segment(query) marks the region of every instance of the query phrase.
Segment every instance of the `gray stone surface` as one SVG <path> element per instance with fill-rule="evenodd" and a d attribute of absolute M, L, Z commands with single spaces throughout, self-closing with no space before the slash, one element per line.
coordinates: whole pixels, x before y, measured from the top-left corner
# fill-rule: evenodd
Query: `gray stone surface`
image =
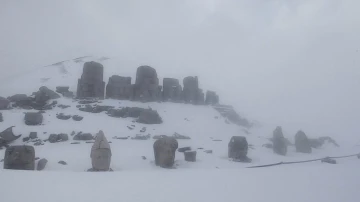
<path fill-rule="evenodd" d="M 157 111 L 149 109 L 147 110 L 143 110 L 140 114 L 139 118 L 138 118 L 137 122 L 145 124 L 161 124 L 162 122 L 162 120 L 160 116 Z"/>
<path fill-rule="evenodd" d="M 43 121 L 43 115 L 41 113 L 33 112 L 27 112 L 25 115 L 25 116 L 24 120 L 26 125 L 41 125 Z"/>
<path fill-rule="evenodd" d="M 15 102 L 27 100 L 30 98 L 26 95 L 24 94 L 17 94 L 12 96 L 11 96 L 6 99 L 10 100 L 11 102 Z"/>
<path fill-rule="evenodd" d="M 301 130 L 297 132 L 295 136 L 295 147 L 297 152 L 304 153 L 311 153 L 312 151 L 311 145 L 309 140 L 305 133 Z"/>
<path fill-rule="evenodd" d="M 183 148 L 179 148 L 178 151 L 179 152 L 183 152 L 192 150 L 191 149 L 191 147 L 181 147 Z"/>
<path fill-rule="evenodd" d="M 56 99 L 60 98 L 60 95 L 59 95 L 55 92 L 52 90 L 51 90 L 45 86 L 43 86 L 39 88 L 39 91 L 45 94 L 51 98 L 49 99 Z"/>
<path fill-rule="evenodd" d="M 329 157 L 327 157 L 323 159 L 322 158 L 321 162 L 326 163 L 333 164 L 337 164 L 336 160 Z"/>
<path fill-rule="evenodd" d="M 93 140 L 95 138 L 91 135 L 93 134 L 87 133 L 78 133 L 80 134 L 76 134 L 73 138 L 73 140 L 81 140 L 85 141 L 89 140 Z"/>
<path fill-rule="evenodd" d="M 133 88 L 131 84 L 131 77 L 124 77 L 116 75 L 114 75 L 109 78 L 109 81 L 106 87 L 106 97 L 108 98 L 124 100 L 129 100 L 133 95 Z"/>
<path fill-rule="evenodd" d="M 64 161 L 62 160 L 58 162 L 58 164 L 65 165 L 66 165 L 68 164 Z"/>
<path fill-rule="evenodd" d="M 57 113 L 56 117 L 61 120 L 67 120 L 71 118 L 73 116 L 69 115 L 66 115 L 62 113 L 58 114 Z"/>
<path fill-rule="evenodd" d="M 56 92 L 62 94 L 66 92 L 69 92 L 69 86 L 57 86 L 56 88 Z"/>
<path fill-rule="evenodd" d="M 4 169 L 27 170 L 34 170 L 35 168 L 35 152 L 34 147 L 30 146 L 11 146 L 6 149 L 5 153 L 4 164 Z"/>
<path fill-rule="evenodd" d="M 43 168 L 45 168 L 48 161 L 47 159 L 43 158 L 39 160 L 37 166 L 37 170 L 40 171 L 45 169 Z"/>
<path fill-rule="evenodd" d="M 153 146 L 154 150 L 155 162 L 156 165 L 165 168 L 169 168 L 173 167 L 175 158 L 175 153 L 178 147 L 178 143 L 176 139 L 172 137 L 163 136 L 163 137 L 155 141 L 154 145 Z"/>
<path fill-rule="evenodd" d="M 38 138 L 37 133 L 38 132 L 30 132 L 29 137 L 30 139 L 34 139 Z"/>
<path fill-rule="evenodd" d="M 99 131 L 99 132 L 96 136 L 95 141 L 91 149 L 91 153 L 90 155 L 92 163 L 92 169 L 95 171 L 109 171 L 110 168 L 111 158 L 112 155 L 110 145 L 107 140 L 103 132 L 104 131 Z"/>
<path fill-rule="evenodd" d="M 0 122 L 3 122 L 3 116 L 1 112 L 0 113 Z"/>
<path fill-rule="evenodd" d="M 159 80 L 155 69 L 149 66 L 141 66 L 137 68 L 136 79 L 134 87 L 134 95 L 133 99 L 137 101 L 147 102 L 158 101 L 159 99 L 160 94 L 159 89 Z"/>
<path fill-rule="evenodd" d="M 82 121 L 83 119 L 83 117 L 78 115 L 74 115 L 73 117 L 72 115 L 72 119 L 75 121 Z"/>
<path fill-rule="evenodd" d="M 105 83 L 103 80 L 103 75 L 104 67 L 99 63 L 95 62 L 91 61 L 93 62 L 87 62 L 84 64 L 83 71 L 81 78 L 78 80 L 77 93 L 77 97 L 80 98 L 98 98 L 103 99 L 104 97 L 105 87 Z"/>
<path fill-rule="evenodd" d="M 198 77 L 194 77 L 188 76 L 190 77 L 185 77 L 183 80 L 183 94 L 185 103 L 188 103 L 197 104 L 199 91 Z"/>
<path fill-rule="evenodd" d="M 12 130 L 12 128 L 15 126 L 11 126 L 13 127 L 10 127 L 0 133 L 0 138 L 7 143 L 7 144 L 12 142 L 21 137 L 21 135 L 15 136 Z"/>
<path fill-rule="evenodd" d="M 62 133 L 60 134 L 50 134 L 49 138 L 48 139 L 49 142 L 52 143 L 63 142 L 68 140 L 69 138 L 67 134 Z"/>
<path fill-rule="evenodd" d="M 232 106 L 224 105 L 214 105 L 213 108 L 219 112 L 224 118 L 226 118 L 225 122 L 228 123 L 229 123 L 229 121 L 234 124 L 242 126 L 247 128 L 251 128 L 253 125 L 250 121 L 245 118 L 241 117 L 235 110 Z"/>
<path fill-rule="evenodd" d="M 283 134 L 282 129 L 279 125 L 274 131 L 273 134 L 273 139 L 272 137 L 273 145 L 273 149 L 274 153 L 276 153 L 280 155 L 284 155 L 284 157 L 287 153 L 287 144 Z"/>
<path fill-rule="evenodd" d="M 219 96 L 215 93 L 217 92 L 212 91 L 208 91 L 207 90 L 206 95 L 205 103 L 209 105 L 215 105 L 219 104 Z"/>
<path fill-rule="evenodd" d="M 7 99 L 3 97 L 0 97 L 0 110 L 8 109 L 10 104 L 10 101 Z"/>
<path fill-rule="evenodd" d="M 178 79 L 172 78 L 164 78 L 163 81 L 163 93 L 162 98 L 163 96 L 163 101 L 179 102 L 183 101 L 183 96 L 182 87 L 180 84 Z"/>
<path fill-rule="evenodd" d="M 197 152 L 195 151 L 185 151 L 184 154 L 185 161 L 192 162 L 196 162 L 196 156 Z"/>
<path fill-rule="evenodd" d="M 230 158 L 240 160 L 245 159 L 247 158 L 248 148 L 248 143 L 246 139 L 246 137 L 240 136 L 233 136 L 230 140 L 228 144 L 228 158 Z"/>

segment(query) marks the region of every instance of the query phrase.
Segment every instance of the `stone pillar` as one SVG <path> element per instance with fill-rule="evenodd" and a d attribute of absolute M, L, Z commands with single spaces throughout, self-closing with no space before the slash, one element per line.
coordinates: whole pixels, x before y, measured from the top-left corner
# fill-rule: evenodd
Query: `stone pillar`
<path fill-rule="evenodd" d="M 77 95 L 78 98 L 97 98 L 104 99 L 105 83 L 103 80 L 103 73 L 104 69 L 102 65 L 99 63 L 95 62 L 91 61 L 93 62 L 87 62 L 84 64 L 83 73 L 80 79 L 78 80 Z"/>

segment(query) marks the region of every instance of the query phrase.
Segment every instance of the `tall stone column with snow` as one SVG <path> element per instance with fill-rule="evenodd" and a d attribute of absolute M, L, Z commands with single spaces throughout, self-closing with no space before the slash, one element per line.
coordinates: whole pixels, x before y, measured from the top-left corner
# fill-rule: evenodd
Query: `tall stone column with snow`
<path fill-rule="evenodd" d="M 97 98 L 104 99 L 105 83 L 103 80 L 103 76 L 104 66 L 99 63 L 95 62 L 91 61 L 93 62 L 86 62 L 84 65 L 83 69 L 83 73 L 81 77 L 78 81 L 77 92 L 77 97 L 80 98 Z"/>
<path fill-rule="evenodd" d="M 159 86 L 159 80 L 157 76 L 157 73 L 155 69 L 149 66 L 139 66 L 137 70 L 136 76 L 136 80 L 134 88 L 134 100 L 138 101 L 147 102 L 157 101 L 161 100 L 161 89 Z"/>

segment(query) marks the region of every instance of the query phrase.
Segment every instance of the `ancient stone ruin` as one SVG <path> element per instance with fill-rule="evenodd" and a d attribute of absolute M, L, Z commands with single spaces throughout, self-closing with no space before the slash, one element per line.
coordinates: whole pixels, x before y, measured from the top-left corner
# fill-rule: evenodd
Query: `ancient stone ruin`
<path fill-rule="evenodd" d="M 274 130 L 273 135 L 273 139 L 272 137 L 273 145 L 273 149 L 274 153 L 276 153 L 280 155 L 284 155 L 284 157 L 287 153 L 287 147 L 286 138 L 285 140 L 282 130 L 283 129 L 279 126 Z"/>
<path fill-rule="evenodd" d="M 199 89 L 198 77 L 194 77 L 188 76 L 190 77 L 185 77 L 183 80 L 183 94 L 185 103 L 198 104 L 204 104 L 204 94 L 201 89 Z"/>
<path fill-rule="evenodd" d="M 297 132 L 295 136 L 295 144 L 296 150 L 297 152 L 306 153 L 311 153 L 312 151 L 311 145 L 309 140 L 305 133 L 301 130 Z"/>
<path fill-rule="evenodd" d="M 155 141 L 154 145 L 153 146 L 154 150 L 155 162 L 156 165 L 165 168 L 169 168 L 173 167 L 175 158 L 175 153 L 178 147 L 178 143 L 176 139 L 172 137 L 164 136 L 163 137 Z"/>
<path fill-rule="evenodd" d="M 16 140 L 22 136 L 20 135 L 14 135 L 13 130 L 12 130 L 14 126 L 10 127 L 0 133 L 0 138 L 3 143 L 4 144 L 8 144 Z M 1 148 L 1 144 L 0 146 Z"/>
<path fill-rule="evenodd" d="M 8 109 L 9 108 L 10 102 L 8 99 L 1 97 L 0 98 L 0 110 Z"/>
<path fill-rule="evenodd" d="M 196 156 L 197 152 L 195 151 L 184 151 L 184 155 L 185 161 L 192 162 L 196 162 Z"/>
<path fill-rule="evenodd" d="M 161 97 L 161 89 L 159 85 L 159 80 L 157 76 L 157 73 L 155 69 L 149 66 L 139 66 L 137 70 L 136 75 L 136 79 L 134 89 L 134 100 L 138 101 L 147 102 L 155 101 L 159 101 Z"/>
<path fill-rule="evenodd" d="M 131 77 L 125 77 L 114 75 L 109 78 L 109 81 L 106 87 L 106 98 L 109 98 L 123 100 L 128 100 L 132 99 L 133 95 L 133 87 L 131 84 Z"/>
<path fill-rule="evenodd" d="M 93 62 L 87 62 L 84 64 L 83 73 L 81 77 L 78 81 L 77 92 L 77 97 L 80 98 L 97 98 L 104 99 L 105 83 L 103 80 L 103 73 L 104 69 L 102 65 L 99 63 L 95 62 L 91 61 Z"/>
<path fill-rule="evenodd" d="M 228 157 L 237 161 L 246 162 L 250 162 L 251 160 L 247 157 L 248 149 L 248 143 L 245 137 L 241 136 L 233 136 L 228 144 Z"/>
<path fill-rule="evenodd" d="M 211 91 L 207 91 L 206 94 L 205 104 L 210 105 L 215 105 L 219 104 L 219 96 L 215 93 L 217 92 Z"/>
<path fill-rule="evenodd" d="M 29 170 L 34 170 L 35 168 L 35 152 L 34 147 L 30 146 L 24 146 L 26 145 L 22 146 L 11 146 L 7 148 L 5 152 L 4 165 L 4 169 Z"/>
<path fill-rule="evenodd" d="M 166 101 L 179 102 L 183 101 L 182 87 L 179 82 L 179 80 L 174 78 L 164 78 L 163 81 L 163 101 Z"/>
<path fill-rule="evenodd" d="M 103 132 L 104 131 L 99 131 L 95 139 L 95 141 L 91 149 L 91 155 L 90 155 L 92 162 L 92 167 L 91 171 L 109 171 L 110 169 L 111 158 L 112 154 L 111 151 L 110 146 Z"/>
<path fill-rule="evenodd" d="M 27 112 L 25 115 L 24 120 L 26 125 L 38 125 L 42 124 L 43 120 L 43 115 L 41 113 L 35 112 Z"/>

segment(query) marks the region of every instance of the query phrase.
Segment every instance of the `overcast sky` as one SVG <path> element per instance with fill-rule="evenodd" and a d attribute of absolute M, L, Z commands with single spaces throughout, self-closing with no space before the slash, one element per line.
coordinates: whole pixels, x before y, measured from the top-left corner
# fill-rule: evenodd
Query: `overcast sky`
<path fill-rule="evenodd" d="M 0 79 L 11 76 L 66 59 L 89 55 L 117 57 L 151 64 L 159 71 L 196 73 L 200 78 L 200 82 L 203 87 L 217 90 L 223 103 L 234 105 L 242 114 L 265 123 L 282 125 L 292 133 L 301 128 L 313 136 L 328 135 L 342 137 L 351 141 L 360 140 L 360 0 L 173 0 L 155 0 L 151 1 L 123 0 L 94 1 L 90 0 L 60 0 L 56 1 L 46 0 L 0 0 Z"/>

